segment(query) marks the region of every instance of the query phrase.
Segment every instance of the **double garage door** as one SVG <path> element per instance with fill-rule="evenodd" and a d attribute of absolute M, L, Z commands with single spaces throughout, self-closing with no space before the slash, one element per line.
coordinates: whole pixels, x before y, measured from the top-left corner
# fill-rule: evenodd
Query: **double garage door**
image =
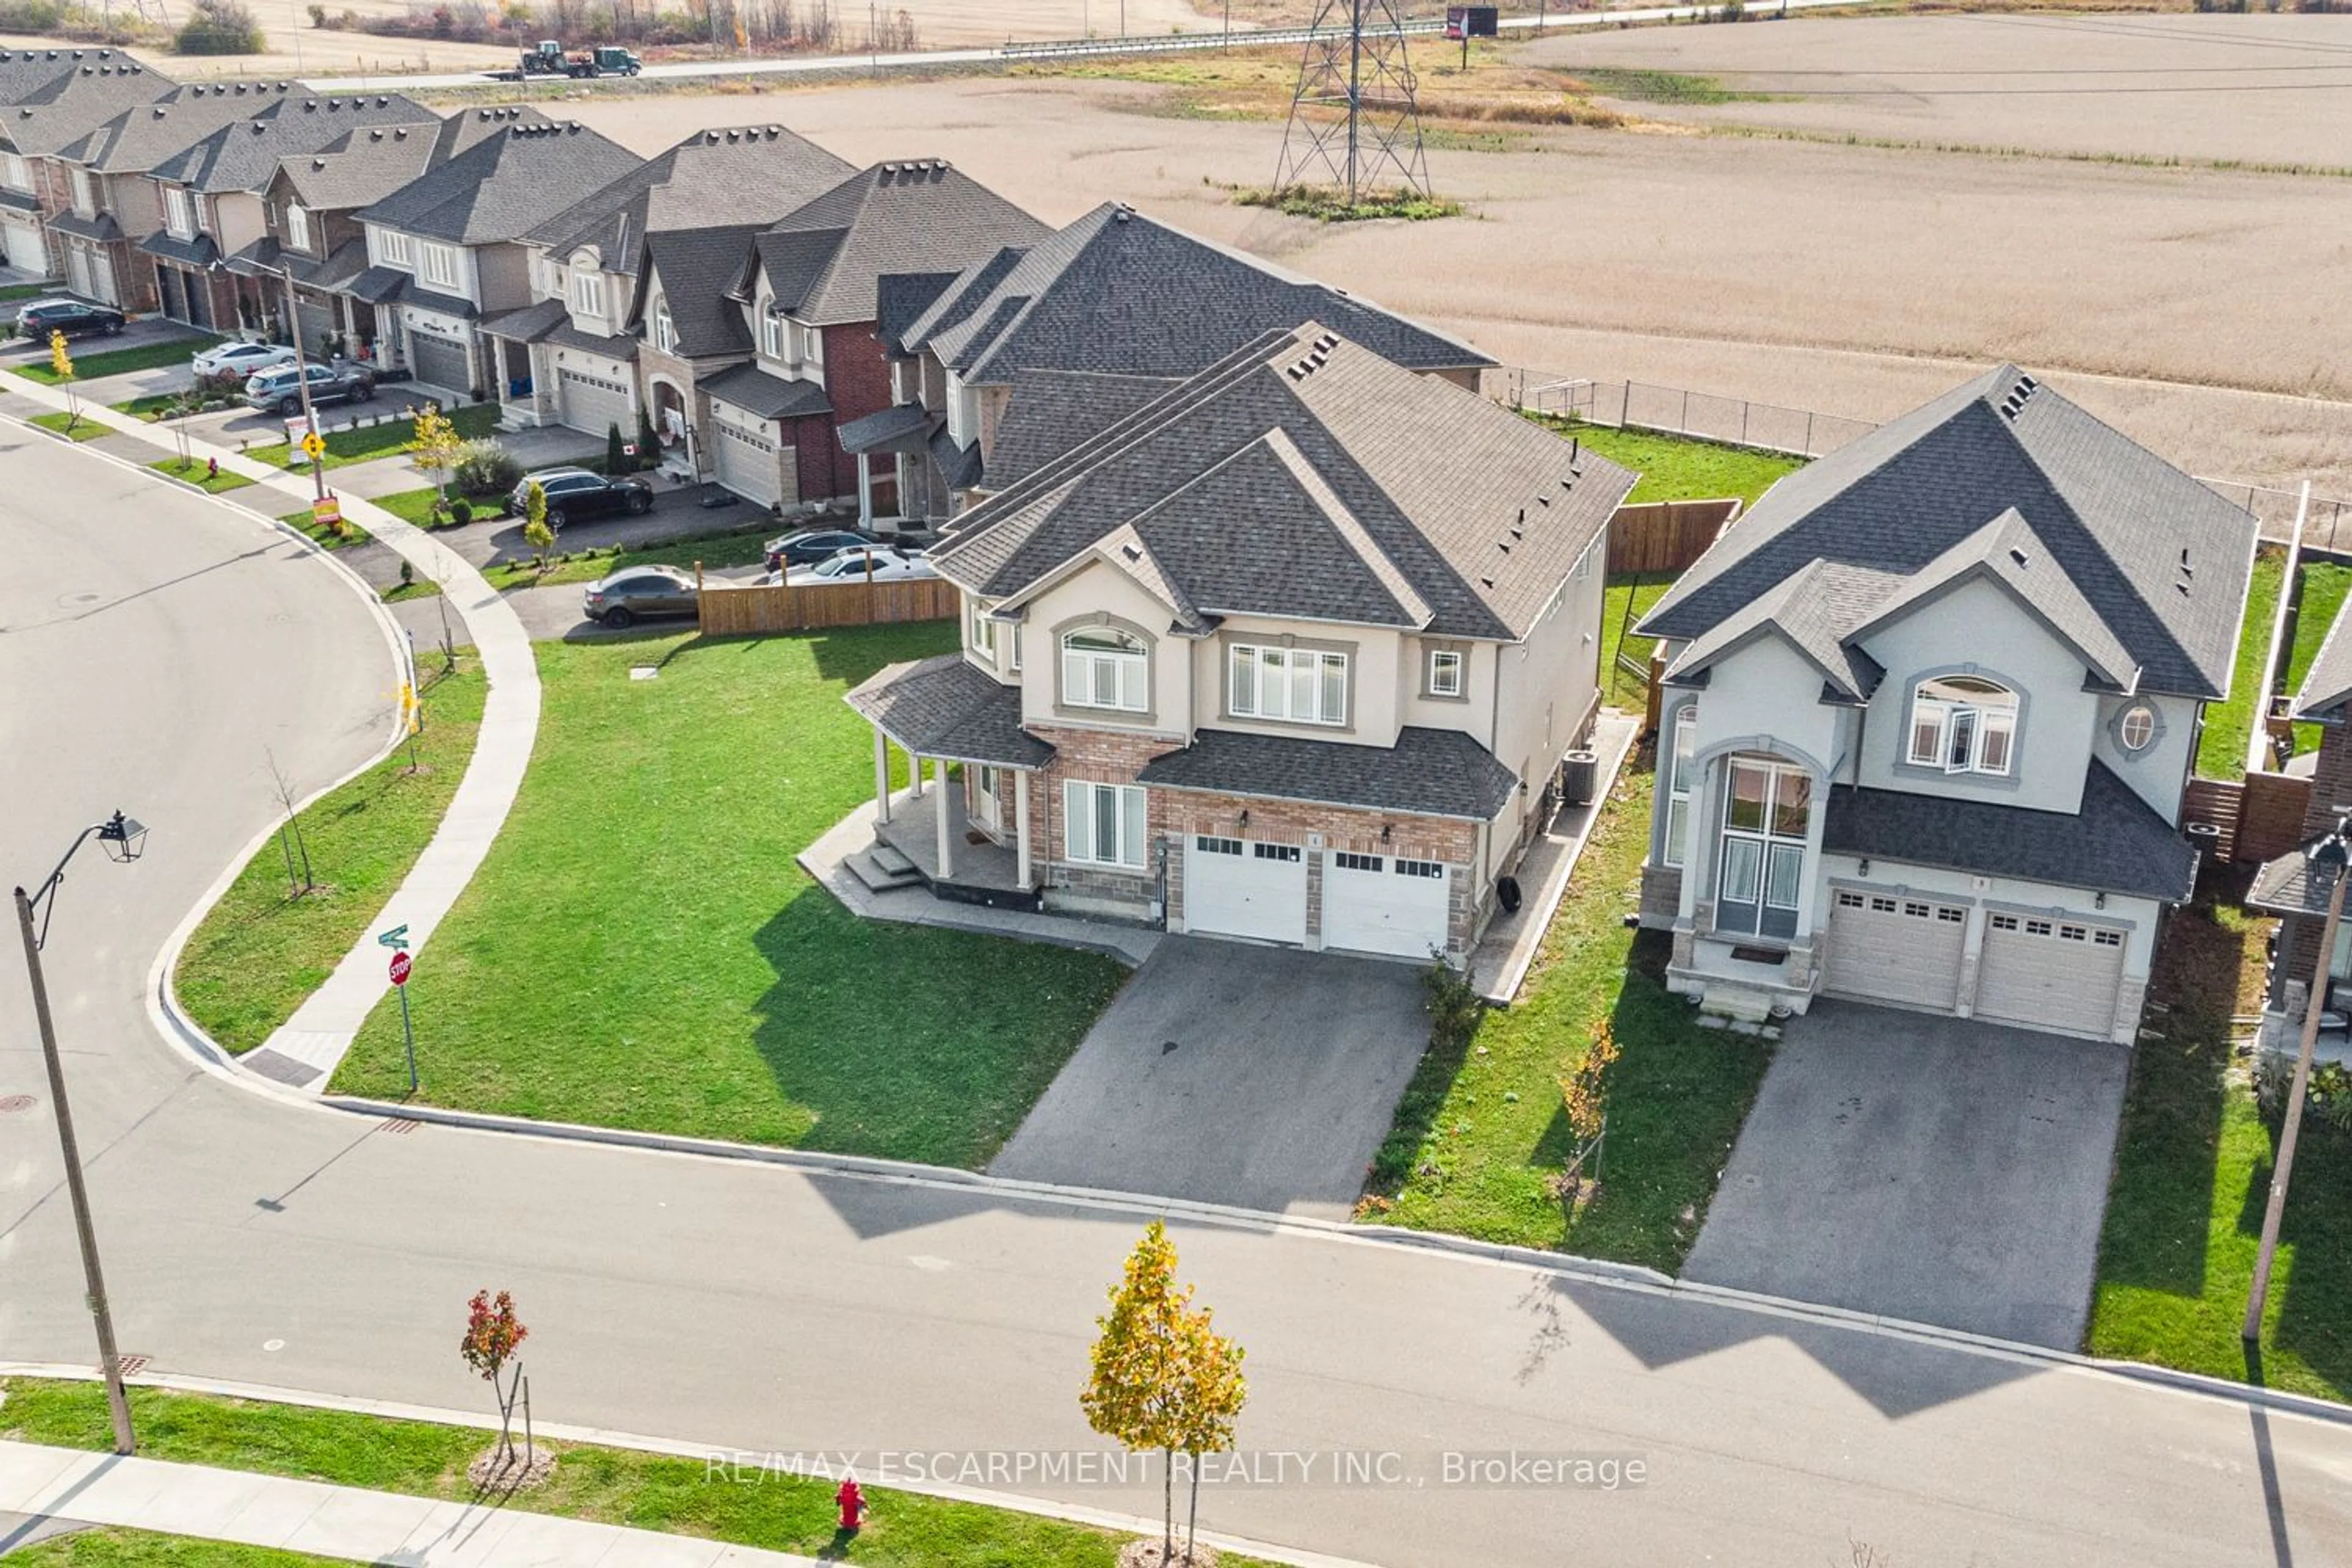
<path fill-rule="evenodd" d="M 1190 931 L 1295 944 L 1307 942 L 1309 889 L 1305 851 L 1297 846 L 1196 834 L 1187 844 L 1183 887 L 1185 927 Z M 1443 864 L 1339 851 L 1323 857 L 1322 947 L 1420 959 L 1448 945 L 1448 876 Z"/>
<path fill-rule="evenodd" d="M 2062 919 L 1988 911 L 1979 952 L 1973 1017 L 2047 1032 L 2105 1038 L 2111 1034 L 2123 970 L 2125 933 L 2121 929 Z M 1836 890 L 1823 988 L 1833 994 L 1946 1013 L 1958 1009 L 1969 910 L 1967 906 L 1891 892 Z"/>
<path fill-rule="evenodd" d="M 597 437 L 605 437 L 617 426 L 625 441 L 634 441 L 635 418 L 627 387 L 622 382 L 558 366 L 557 385 L 559 419 L 567 426 Z"/>

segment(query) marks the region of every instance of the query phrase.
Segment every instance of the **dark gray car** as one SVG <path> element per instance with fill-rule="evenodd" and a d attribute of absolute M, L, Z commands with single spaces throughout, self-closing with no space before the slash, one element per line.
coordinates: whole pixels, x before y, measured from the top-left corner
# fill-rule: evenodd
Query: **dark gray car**
<path fill-rule="evenodd" d="M 655 565 L 625 569 L 588 586 L 583 595 L 583 615 L 590 619 L 616 629 L 630 626 L 640 618 L 692 616 L 698 612 L 698 593 L 693 574 L 677 567 Z"/>

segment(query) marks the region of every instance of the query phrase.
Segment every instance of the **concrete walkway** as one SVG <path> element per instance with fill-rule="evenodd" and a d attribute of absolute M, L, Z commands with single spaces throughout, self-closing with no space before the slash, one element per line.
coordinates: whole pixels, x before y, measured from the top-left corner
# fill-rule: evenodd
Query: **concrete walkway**
<path fill-rule="evenodd" d="M 345 514 L 444 590 L 481 661 L 489 686 L 473 758 L 440 826 L 404 883 L 323 985 L 262 1046 L 241 1059 L 247 1067 L 281 1083 L 315 1092 L 322 1089 L 367 1016 L 388 988 L 388 952 L 374 942 L 374 933 L 403 924 L 423 984 L 430 984 L 430 966 L 423 952 L 431 935 L 476 872 L 511 809 L 535 742 L 541 696 L 531 643 L 521 621 L 471 563 L 435 537 L 355 495 L 341 499 Z M 308 506 L 311 490 L 307 477 L 293 477 L 192 437 L 190 453 L 258 481 L 225 498 L 269 517 Z M 83 416 L 132 437 L 155 443 L 155 426 L 85 401 Z M 65 407 L 63 392 L 11 376 L 9 391 L 52 408 Z M 180 1019 L 183 1033 L 202 1039 L 194 1024 Z"/>
<path fill-rule="evenodd" d="M 33 1522 L 0 1535 L 0 1552 L 30 1537 L 42 1521 L 129 1528 L 362 1562 L 424 1568 L 489 1568 L 501 1563 L 549 1568 L 814 1568 L 816 1559 L 686 1537 L 563 1519 L 488 1502 L 464 1504 L 249 1473 L 13 1442 L 0 1442 L 0 1513 L 22 1514 Z"/>

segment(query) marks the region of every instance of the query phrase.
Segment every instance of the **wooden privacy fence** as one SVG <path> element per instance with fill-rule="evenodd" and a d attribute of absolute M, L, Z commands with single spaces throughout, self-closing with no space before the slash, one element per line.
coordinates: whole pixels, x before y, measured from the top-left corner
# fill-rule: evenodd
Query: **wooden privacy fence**
<path fill-rule="evenodd" d="M 953 585 L 941 578 L 873 583 L 853 582 L 818 585 L 774 586 L 707 584 L 698 596 L 698 625 L 703 635 L 716 637 L 768 635 L 831 627 L 954 618 L 960 613 L 959 595 Z"/>
<path fill-rule="evenodd" d="M 2182 820 L 2184 827 L 2201 825 L 2216 829 L 2217 836 L 2212 844 L 2212 858 L 2224 863 L 2235 859 L 2238 829 L 2244 804 L 2245 785 L 2241 782 L 2191 778 L 2183 799 Z"/>
<path fill-rule="evenodd" d="M 1607 574 L 1679 573 L 1695 562 L 1738 517 L 1743 506 L 1738 498 L 1631 504 L 1620 507 L 1612 517 L 1606 563 Z"/>

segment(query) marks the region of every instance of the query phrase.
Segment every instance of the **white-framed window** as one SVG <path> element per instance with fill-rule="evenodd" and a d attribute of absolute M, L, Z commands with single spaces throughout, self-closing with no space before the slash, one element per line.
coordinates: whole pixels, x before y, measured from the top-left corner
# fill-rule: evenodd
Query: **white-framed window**
<path fill-rule="evenodd" d="M 665 295 L 656 295 L 652 316 L 654 343 L 657 350 L 666 353 L 675 352 L 677 341 L 673 320 Z"/>
<path fill-rule="evenodd" d="M 2153 708 L 2142 701 L 2125 710 L 2117 721 L 2116 738 L 2123 750 L 2130 753 L 2137 753 L 2145 750 L 2154 742 L 2157 730 L 2157 716 Z"/>
<path fill-rule="evenodd" d="M 192 196 L 194 223 L 198 234 L 213 234 L 213 206 L 201 195 Z"/>
<path fill-rule="evenodd" d="M 970 643 L 974 650 L 986 656 L 992 663 L 995 660 L 997 647 L 996 626 L 981 602 L 975 599 L 970 601 L 970 618 L 971 622 Z"/>
<path fill-rule="evenodd" d="M 184 187 L 165 186 L 164 196 L 167 230 L 175 237 L 187 238 L 194 233 L 192 201 L 189 194 Z"/>
<path fill-rule="evenodd" d="M 1915 689 L 1907 756 L 1910 764 L 1955 774 L 1972 773 L 2007 777 L 2013 770 L 2018 704 L 2017 694 L 1995 682 L 1976 677 L 1948 676 L 1924 680 Z"/>
<path fill-rule="evenodd" d="M 443 289 L 453 289 L 460 287 L 458 252 L 454 247 L 428 242 L 418 247 L 417 274 L 424 281 Z"/>
<path fill-rule="evenodd" d="M 313 247 L 308 210 L 298 204 L 289 203 L 284 212 L 284 226 L 288 243 L 296 248 L 307 251 Z"/>
<path fill-rule="evenodd" d="M 1138 786 L 1098 784 L 1073 780 L 1064 782 L 1066 857 L 1069 861 L 1139 869 L 1144 866 L 1147 837 L 1147 791 Z"/>
<path fill-rule="evenodd" d="M 0 177 L 9 188 L 28 192 L 32 187 L 29 165 L 21 154 L 9 153 L 0 157 Z"/>
<path fill-rule="evenodd" d="M 1463 696 L 1466 658 L 1461 649 L 1432 649 L 1428 658 L 1428 691 L 1433 697 L 1454 698 Z"/>
<path fill-rule="evenodd" d="M 1024 636 L 1024 625 L 1017 621 L 1012 625 L 1007 668 L 1013 672 L 1019 672 L 1023 667 Z"/>
<path fill-rule="evenodd" d="M 1229 710 L 1234 715 L 1324 725 L 1344 725 L 1348 717 L 1348 655 L 1339 651 L 1235 643 L 1229 649 Z"/>
<path fill-rule="evenodd" d="M 1134 636 L 1111 626 L 1091 626 L 1066 633 L 1062 639 L 1062 700 L 1066 706 L 1141 712 L 1149 709 L 1148 654 L 1143 643 Z"/>
<path fill-rule="evenodd" d="M 387 266 L 405 268 L 412 266 L 413 246 L 405 234 L 389 230 L 377 230 L 377 252 L 380 262 Z"/>
<path fill-rule="evenodd" d="M 1668 801 L 1660 860 L 1664 867 L 1676 868 L 1684 865 L 1690 805 L 1696 774 L 1696 703 L 1687 703 L 1677 710 L 1674 723 L 1667 783 Z"/>
<path fill-rule="evenodd" d="M 800 329 L 802 351 L 798 358 L 816 377 L 821 379 L 824 365 L 824 342 L 821 329 L 812 326 L 803 326 Z"/>
<path fill-rule="evenodd" d="M 1756 758 L 1735 758 L 1728 766 L 1717 882 L 1717 929 L 1724 932 L 1785 938 L 1794 936 L 1801 897 L 1812 793 L 1811 775 L 1800 766 Z"/>
<path fill-rule="evenodd" d="M 762 300 L 758 309 L 760 321 L 761 353 L 769 358 L 782 361 L 787 359 L 792 323 L 773 309 L 772 302 Z"/>
<path fill-rule="evenodd" d="M 70 171 L 70 177 L 73 205 L 77 212 L 85 216 L 93 215 L 97 209 L 94 185 L 89 171 L 76 165 Z"/>
<path fill-rule="evenodd" d="M 571 301 L 572 310 L 581 314 L 602 318 L 604 312 L 605 283 L 602 273 L 590 269 L 578 269 L 572 274 Z"/>

